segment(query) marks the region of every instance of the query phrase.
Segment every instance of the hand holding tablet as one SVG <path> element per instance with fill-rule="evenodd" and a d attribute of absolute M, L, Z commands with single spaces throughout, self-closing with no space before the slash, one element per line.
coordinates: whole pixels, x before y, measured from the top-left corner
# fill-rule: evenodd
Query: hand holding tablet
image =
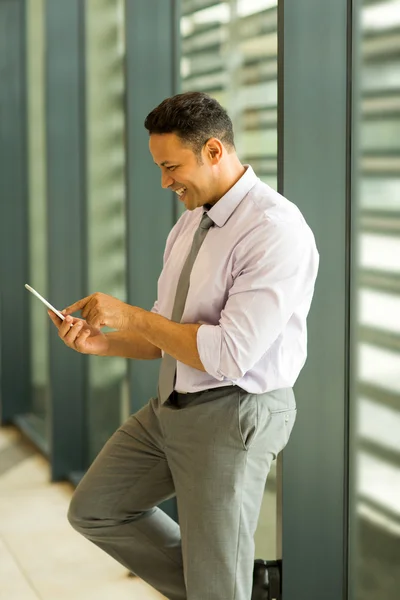
<path fill-rule="evenodd" d="M 105 334 L 102 334 L 100 330 L 87 324 L 85 320 L 64 315 L 54 307 L 35 290 L 27 284 L 25 284 L 26 289 L 36 296 L 40 300 L 63 322 L 67 319 L 66 323 L 59 325 L 54 317 L 48 312 L 51 319 L 58 329 L 60 337 L 66 345 L 74 350 L 84 354 L 105 355 L 109 347 L 109 343 Z"/>

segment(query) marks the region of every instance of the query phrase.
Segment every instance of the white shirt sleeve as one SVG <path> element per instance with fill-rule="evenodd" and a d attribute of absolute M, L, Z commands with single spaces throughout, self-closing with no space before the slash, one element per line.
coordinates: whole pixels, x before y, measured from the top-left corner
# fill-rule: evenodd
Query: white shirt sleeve
<path fill-rule="evenodd" d="M 263 223 L 235 248 L 234 273 L 234 282 L 229 292 L 228 299 L 221 313 L 218 325 L 202 325 L 197 332 L 197 343 L 200 358 L 206 371 L 217 380 L 238 380 L 257 363 L 279 336 L 297 308 L 312 294 L 318 269 L 319 258 L 313 235 L 303 220 L 299 220 L 294 223 L 280 221 L 271 223 L 267 226 Z"/>

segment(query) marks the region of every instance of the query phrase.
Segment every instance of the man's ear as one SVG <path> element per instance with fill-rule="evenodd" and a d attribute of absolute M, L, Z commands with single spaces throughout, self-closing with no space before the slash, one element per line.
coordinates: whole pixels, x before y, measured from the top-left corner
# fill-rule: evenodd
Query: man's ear
<path fill-rule="evenodd" d="M 222 142 L 217 138 L 210 138 L 207 142 L 205 146 L 206 156 L 210 160 L 212 164 L 218 164 L 222 158 L 224 150 Z"/>

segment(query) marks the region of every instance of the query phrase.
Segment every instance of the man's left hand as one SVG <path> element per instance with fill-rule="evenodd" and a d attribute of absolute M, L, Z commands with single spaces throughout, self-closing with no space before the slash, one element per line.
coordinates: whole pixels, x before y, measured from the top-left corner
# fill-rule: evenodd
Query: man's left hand
<path fill-rule="evenodd" d="M 118 330 L 128 329 L 133 315 L 132 314 L 135 308 L 109 295 L 98 292 L 82 299 L 66 308 L 61 312 L 65 315 L 69 315 L 80 310 L 83 319 L 91 326 L 96 328 L 107 327 Z"/>

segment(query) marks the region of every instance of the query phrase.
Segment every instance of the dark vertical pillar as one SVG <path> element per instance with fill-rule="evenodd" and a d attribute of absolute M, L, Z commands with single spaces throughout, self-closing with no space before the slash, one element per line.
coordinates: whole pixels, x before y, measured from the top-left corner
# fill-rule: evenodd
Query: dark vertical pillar
<path fill-rule="evenodd" d="M 128 303 L 150 310 L 157 296 L 157 280 L 162 268 L 162 260 L 166 239 L 176 219 L 175 201 L 171 192 L 162 189 L 159 169 L 154 164 L 148 148 L 149 136 L 143 125 L 148 113 L 165 98 L 175 93 L 178 79 L 178 44 L 176 40 L 179 20 L 179 3 L 172 0 L 160 0 L 150 3 L 144 0 L 126 2 L 126 40 L 127 62 L 126 68 L 127 102 L 127 159 L 128 205 L 127 209 L 128 223 Z M 157 391 L 159 365 L 158 361 L 129 361 L 129 370 L 131 409 L 135 411 L 145 404 Z M 176 518 L 176 506 L 173 500 L 162 505 L 167 513 Z"/>
<path fill-rule="evenodd" d="M 86 272 L 86 209 L 85 186 L 84 57 L 84 8 L 82 0 L 52 0 L 46 3 L 46 58 L 47 93 L 46 98 L 47 126 L 48 216 L 49 277 L 49 297 L 54 305 L 60 309 L 85 296 Z M 67 477 L 70 472 L 83 470 L 85 466 L 85 399 L 87 362 L 85 357 L 68 349 L 59 339 L 55 328 L 50 329 L 50 370 L 52 405 L 51 428 L 51 456 L 52 478 L 57 480 Z"/>
<path fill-rule="evenodd" d="M 157 280 L 162 268 L 163 253 L 167 236 L 174 223 L 174 201 L 171 193 L 162 189 L 160 172 L 154 164 L 148 148 L 148 133 L 144 126 L 144 121 L 148 113 L 166 97 L 173 95 L 176 81 L 175 50 L 175 40 L 173 34 L 174 10 L 173 1 L 160 0 L 150 3 L 145 0 L 126 3 L 127 94 L 128 204 L 128 302 L 149 310 L 156 299 L 157 289 Z M 131 408 L 136 410 L 145 404 L 157 389 L 159 361 L 130 361 Z"/>
<path fill-rule="evenodd" d="M 279 34 L 280 72 L 279 125 L 280 129 L 279 170 L 280 191 L 299 206 L 315 234 L 321 258 L 320 270 L 309 320 L 309 359 L 295 387 L 298 406 L 298 419 L 291 441 L 283 454 L 282 469 L 283 514 L 282 518 L 283 596 L 285 600 L 338 600 L 347 598 L 348 428 L 349 296 L 350 228 L 350 111 L 351 3 L 347 0 L 279 0 Z"/>
<path fill-rule="evenodd" d="M 10 423 L 16 415 L 27 411 L 30 403 L 29 372 L 29 303 L 28 292 L 23 288 L 26 281 L 28 268 L 27 259 L 28 237 L 27 210 L 27 167 L 25 45 L 25 4 L 23 0 L 1 0 L 0 5 L 0 423 Z"/>

